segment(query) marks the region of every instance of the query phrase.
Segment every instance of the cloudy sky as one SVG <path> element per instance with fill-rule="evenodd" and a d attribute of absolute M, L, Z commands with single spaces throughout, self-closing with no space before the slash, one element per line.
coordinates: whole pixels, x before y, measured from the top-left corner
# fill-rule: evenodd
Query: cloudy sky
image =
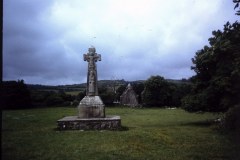
<path fill-rule="evenodd" d="M 102 54 L 102 61 L 97 62 L 99 79 L 110 79 L 143 80 L 148 78 L 152 75 L 160 75 L 166 78 L 175 79 L 188 78 L 195 73 L 189 68 L 192 64 L 191 60 L 194 56 L 196 51 L 203 48 L 204 45 L 208 45 L 208 40 L 213 30 L 222 29 L 224 24 L 228 21 L 233 22 L 240 19 L 235 14 L 233 0 L 124 0 L 33 0 L 3 0 L 3 80 L 14 80 L 23 79 L 26 83 L 52 85 L 69 84 L 73 84 L 86 82 L 87 62 L 83 61 L 83 54 L 87 52 L 89 47 L 94 46 L 98 54 Z"/>

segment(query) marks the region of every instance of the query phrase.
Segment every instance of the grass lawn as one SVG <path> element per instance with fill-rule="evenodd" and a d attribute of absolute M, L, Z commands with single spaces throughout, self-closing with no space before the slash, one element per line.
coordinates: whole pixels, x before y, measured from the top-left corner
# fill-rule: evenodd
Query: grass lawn
<path fill-rule="evenodd" d="M 65 93 L 73 96 L 77 96 L 81 91 L 68 91 Z"/>
<path fill-rule="evenodd" d="M 133 160 L 149 159 L 170 160 L 213 160 L 230 159 L 228 160 L 240 159 L 240 145 L 234 135 L 220 133 L 217 129 L 215 125 L 210 125 L 209 121 L 215 119 L 218 115 L 208 113 L 202 114 L 198 114 L 188 113 L 180 109 L 171 110 L 167 109 L 139 109 L 123 108 L 119 107 L 115 108 L 106 108 L 107 115 L 120 115 L 122 119 L 122 125 L 129 129 L 122 131 L 60 131 L 56 130 L 56 121 L 65 116 L 75 115 L 77 111 L 75 108 L 59 107 L 61 108 L 49 108 L 37 109 L 19 110 L 3 111 L 2 128 L 2 159 L 5 160 L 11 159 L 16 160 L 20 159 L 27 160 L 31 159 L 36 160 L 53 159 L 60 160 L 89 160 L 93 159 L 110 160 L 120 159 Z"/>

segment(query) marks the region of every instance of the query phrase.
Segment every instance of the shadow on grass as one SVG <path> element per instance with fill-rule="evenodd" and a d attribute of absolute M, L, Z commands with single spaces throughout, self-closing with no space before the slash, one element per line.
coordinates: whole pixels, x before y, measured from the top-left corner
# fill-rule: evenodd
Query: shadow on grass
<path fill-rule="evenodd" d="M 129 129 L 129 127 L 125 126 L 121 126 L 120 129 L 116 130 L 119 131 L 128 131 Z"/>
<path fill-rule="evenodd" d="M 205 120 L 203 121 L 199 121 L 184 123 L 181 125 L 186 126 L 193 126 L 206 127 L 210 127 L 208 126 L 219 124 L 219 122 L 217 122 L 214 120 Z"/>
<path fill-rule="evenodd" d="M 146 128 L 155 128 L 170 127 L 175 127 L 188 126 L 203 127 L 210 127 L 210 126 L 219 124 L 219 122 L 215 122 L 214 120 L 202 120 L 198 121 L 194 121 L 188 122 L 184 121 L 176 122 L 171 122 L 171 123 L 169 122 L 165 124 L 161 123 L 157 123 L 145 125 L 141 125 L 141 127 Z"/>

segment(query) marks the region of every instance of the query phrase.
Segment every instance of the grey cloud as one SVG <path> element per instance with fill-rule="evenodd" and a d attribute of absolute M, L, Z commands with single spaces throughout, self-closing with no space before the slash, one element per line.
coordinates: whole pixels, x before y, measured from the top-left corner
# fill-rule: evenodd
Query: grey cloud
<path fill-rule="evenodd" d="M 236 18 L 230 2 L 222 4 L 223 0 L 210 3 L 218 4 L 214 10 L 208 13 L 203 13 L 206 9 L 201 10 L 201 3 L 212 5 L 205 1 L 196 5 L 197 13 L 192 8 L 191 12 L 187 12 L 178 7 L 178 12 L 182 11 L 184 13 L 179 14 L 166 12 L 162 13 L 161 10 L 154 10 L 147 20 L 135 17 L 139 11 L 134 11 L 132 16 L 130 11 L 130 7 L 126 10 L 115 5 L 109 1 L 104 1 L 104 4 L 84 1 L 48 1 L 36 0 L 32 1 L 28 0 L 5 0 L 4 5 L 3 28 L 3 80 L 23 79 L 28 83 L 55 84 L 64 84 L 81 83 L 86 81 L 87 63 L 83 61 L 82 55 L 87 52 L 90 46 L 94 45 L 98 53 L 102 55 L 102 62 L 97 62 L 99 79 L 110 79 L 113 77 L 129 80 L 146 79 L 150 76 L 158 74 L 167 78 L 179 79 L 180 78 L 187 78 L 195 74 L 190 70 L 191 60 L 197 50 L 207 44 L 207 40 L 211 35 L 212 30 L 221 28 L 226 20 L 234 21 Z M 109 14 L 112 6 L 119 12 L 113 15 Z M 226 4 L 227 11 L 221 12 Z M 93 13 L 97 7 L 100 13 Z M 191 2 L 183 1 L 186 2 L 185 7 Z M 159 4 L 154 5 L 156 9 Z M 202 16 L 207 19 L 198 18 Z M 169 4 L 175 3 L 172 0 Z M 124 15 L 126 17 L 118 17 Z"/>

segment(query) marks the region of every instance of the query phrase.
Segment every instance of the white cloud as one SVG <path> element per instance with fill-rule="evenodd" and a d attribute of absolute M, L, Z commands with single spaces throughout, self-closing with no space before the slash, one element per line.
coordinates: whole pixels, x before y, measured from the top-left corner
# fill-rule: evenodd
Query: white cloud
<path fill-rule="evenodd" d="M 86 53 L 91 44 L 96 47 L 98 53 L 102 54 L 102 62 L 98 62 L 99 74 L 100 79 L 109 79 L 113 76 L 123 78 L 128 80 L 147 79 L 150 75 L 157 74 L 161 75 L 167 78 L 185 78 L 194 74 L 190 69 L 191 63 L 191 59 L 197 50 L 201 49 L 205 45 L 213 30 L 220 29 L 227 20 L 234 21 L 238 17 L 234 16 L 233 3 L 222 0 L 216 0 L 212 1 L 206 0 L 182 0 L 177 2 L 173 0 L 114 0 L 104 0 L 100 1 L 96 0 L 81 1 L 77 0 L 57 0 L 46 3 L 21 0 L 17 1 L 9 0 L 4 3 L 4 61 L 4 79 L 17 79 L 26 78 L 26 82 L 49 84 L 80 83 L 86 81 L 86 71 L 87 65 L 82 58 L 82 54 Z M 19 43 L 19 36 L 25 39 Z M 16 59 L 20 63 L 13 64 Z M 24 52 L 29 50 L 29 56 Z M 15 55 L 22 56 L 17 59 Z M 30 72 L 27 68 L 31 68 Z"/>

